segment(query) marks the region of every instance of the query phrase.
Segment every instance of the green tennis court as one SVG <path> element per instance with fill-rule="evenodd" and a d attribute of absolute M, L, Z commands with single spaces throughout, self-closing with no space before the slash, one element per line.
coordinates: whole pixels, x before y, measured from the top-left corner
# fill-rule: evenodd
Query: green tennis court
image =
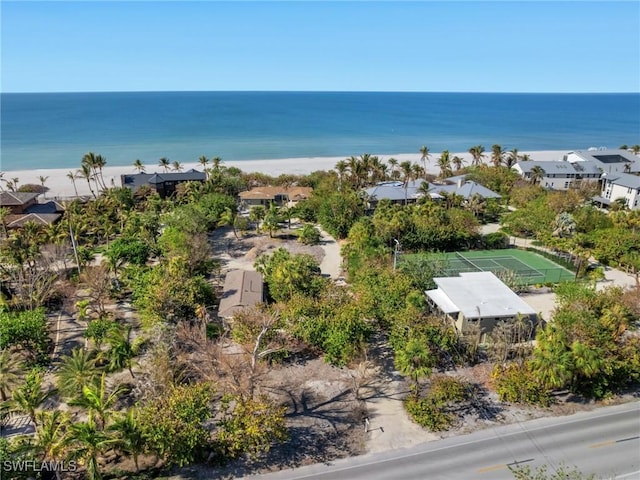
<path fill-rule="evenodd" d="M 427 254 L 415 254 L 441 263 L 440 268 L 443 276 L 455 276 L 462 272 L 490 271 L 499 276 L 512 272 L 517 277 L 518 281 L 528 285 L 540 283 L 556 283 L 574 279 L 574 273 L 544 257 L 533 252 L 515 249 L 502 249 L 498 250 L 488 250 Z"/>

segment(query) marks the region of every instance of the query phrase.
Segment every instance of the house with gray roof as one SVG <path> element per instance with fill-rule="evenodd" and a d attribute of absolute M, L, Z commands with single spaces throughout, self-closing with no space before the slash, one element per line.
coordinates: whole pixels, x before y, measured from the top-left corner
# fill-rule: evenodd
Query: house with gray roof
<path fill-rule="evenodd" d="M 577 186 L 582 182 L 595 182 L 599 181 L 602 171 L 599 163 L 593 160 L 579 161 L 521 161 L 517 163 L 511 168 L 516 171 L 524 178 L 531 181 L 537 167 L 541 172 L 543 176 L 536 182 L 543 187 L 555 190 L 566 190 Z"/>
<path fill-rule="evenodd" d="M 454 194 L 460 196 L 466 201 L 475 196 L 485 199 L 498 199 L 502 198 L 499 194 L 473 181 L 468 181 L 461 178 L 456 183 L 440 184 L 430 184 L 429 186 L 431 191 L 440 195 L 445 194 Z"/>
<path fill-rule="evenodd" d="M 453 194 L 461 196 L 466 201 L 476 195 L 486 199 L 498 199 L 502 197 L 495 192 L 473 181 L 465 181 L 463 177 L 459 177 L 455 183 L 434 184 L 423 180 L 414 180 L 405 184 L 399 181 L 391 181 L 381 182 L 370 188 L 364 189 L 363 191 L 369 210 L 375 209 L 379 201 L 386 200 L 395 204 L 403 204 L 414 203 L 428 195 L 433 200 L 442 200 L 446 194 Z"/>
<path fill-rule="evenodd" d="M 602 172 L 607 174 L 622 173 L 640 173 L 640 157 L 631 152 L 621 149 L 590 149 L 585 151 L 572 151 L 564 155 L 563 159 L 571 163 L 578 162 L 593 162 L 598 165 Z"/>
<path fill-rule="evenodd" d="M 145 173 L 127 174 L 121 175 L 121 185 L 134 191 L 134 192 L 145 184 L 153 189 L 163 198 L 171 196 L 175 193 L 177 185 L 182 183 L 191 181 L 202 182 L 206 181 L 206 173 L 191 169 L 185 172 L 175 172 L 155 173 L 151 174 Z"/>
<path fill-rule="evenodd" d="M 535 326 L 538 321 L 537 312 L 491 272 L 463 272 L 457 277 L 438 277 L 433 279 L 436 284 L 437 288 L 426 291 L 427 302 L 432 313 L 443 316 L 451 322 L 461 334 L 468 331 L 472 325 L 477 325 L 480 329 L 482 342 L 486 342 L 486 338 L 498 323 L 512 321 L 519 317 L 531 321 Z"/>
<path fill-rule="evenodd" d="M 627 207 L 632 210 L 640 210 L 640 176 L 625 173 L 611 174 L 603 173 L 602 178 L 603 178 L 601 195 L 593 199 L 604 206 L 609 206 L 618 199 L 623 199 Z"/>

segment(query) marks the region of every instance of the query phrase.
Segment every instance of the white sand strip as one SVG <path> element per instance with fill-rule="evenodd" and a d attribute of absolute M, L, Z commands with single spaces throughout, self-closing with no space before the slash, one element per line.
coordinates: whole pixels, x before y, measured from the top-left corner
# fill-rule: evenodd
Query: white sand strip
<path fill-rule="evenodd" d="M 319 170 L 328 170 L 333 169 L 338 161 L 346 159 L 348 157 L 308 157 L 301 158 L 231 161 L 223 161 L 223 166 L 240 168 L 244 172 L 259 172 L 275 176 L 285 173 L 292 174 L 306 174 Z M 19 178 L 18 186 L 29 184 L 40 184 L 40 177 L 46 177 L 45 186 L 49 188 L 45 198 L 66 198 L 75 196 L 74 185 L 67 175 L 79 169 L 66 168 L 68 169 L 44 169 L 5 171 L 2 179 L 9 180 Z M 120 175 L 137 173 L 136 169 L 132 166 L 106 166 L 103 170 L 103 175 L 107 186 L 121 186 Z M 561 160 L 566 151 L 523 151 L 518 154 L 528 154 L 532 160 L 544 161 Z M 392 155 L 378 155 L 381 160 L 386 161 L 391 158 L 395 158 L 398 162 L 409 161 L 421 164 L 419 153 Z M 434 174 L 438 174 L 437 160 L 441 152 L 432 152 L 427 165 L 427 171 Z M 90 191 L 85 179 L 77 178 L 75 182 L 78 195 L 89 195 Z M 451 159 L 456 155 L 464 159 L 465 165 L 470 165 L 472 157 L 468 152 L 460 153 L 450 153 Z M 163 169 L 156 164 L 145 164 L 146 173 L 162 173 Z M 202 166 L 196 162 L 182 163 L 184 171 L 191 169 L 202 170 Z M 491 152 L 485 152 L 484 162 L 489 164 Z"/>

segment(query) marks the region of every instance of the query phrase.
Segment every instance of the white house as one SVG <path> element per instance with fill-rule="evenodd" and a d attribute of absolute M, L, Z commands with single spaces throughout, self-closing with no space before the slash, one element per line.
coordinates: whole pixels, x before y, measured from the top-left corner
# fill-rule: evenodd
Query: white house
<path fill-rule="evenodd" d="M 609 205 L 617 199 L 624 198 L 627 207 L 632 210 L 640 210 L 640 176 L 633 175 L 626 173 L 608 174 L 604 172 L 602 186 L 601 197 L 595 199 L 605 205 Z"/>
<path fill-rule="evenodd" d="M 555 190 L 566 190 L 572 187 L 578 186 L 581 182 L 595 182 L 599 180 L 602 172 L 599 165 L 593 161 L 574 162 L 564 161 L 520 161 L 511 168 L 516 171 L 525 179 L 530 180 L 534 174 L 534 169 L 538 167 L 543 176 L 536 182 L 543 187 Z"/>
<path fill-rule="evenodd" d="M 438 288 L 426 291 L 428 304 L 433 312 L 441 314 L 450 320 L 461 333 L 468 330 L 470 324 L 479 324 L 482 334 L 482 341 L 486 341 L 486 337 L 500 321 L 510 321 L 519 316 L 527 318 L 536 325 L 537 321 L 537 312 L 491 272 L 465 272 L 456 277 L 443 277 L 433 278 Z"/>

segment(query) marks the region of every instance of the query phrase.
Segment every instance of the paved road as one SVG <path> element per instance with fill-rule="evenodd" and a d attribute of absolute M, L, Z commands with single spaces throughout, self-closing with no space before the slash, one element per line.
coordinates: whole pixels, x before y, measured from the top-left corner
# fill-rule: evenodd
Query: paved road
<path fill-rule="evenodd" d="M 305 479 L 347 480 L 376 479 L 421 480 L 425 479 L 496 480 L 514 478 L 507 466 L 516 464 L 529 465 L 533 469 L 541 465 L 547 465 L 550 473 L 562 463 L 570 467 L 576 466 L 584 473 L 594 473 L 599 478 L 640 479 L 640 401 L 563 417 L 547 418 L 480 431 L 473 434 L 432 442 L 408 449 L 357 457 L 255 477 L 262 480 Z"/>

